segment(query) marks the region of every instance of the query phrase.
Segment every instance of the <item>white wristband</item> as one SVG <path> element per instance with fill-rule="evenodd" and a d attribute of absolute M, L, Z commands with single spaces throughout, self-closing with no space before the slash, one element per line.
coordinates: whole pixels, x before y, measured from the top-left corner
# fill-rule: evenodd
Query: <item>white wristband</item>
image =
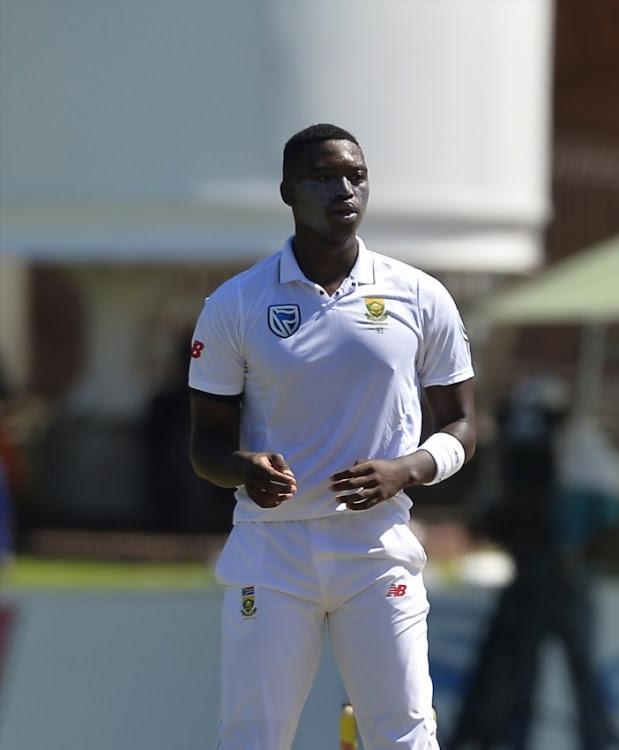
<path fill-rule="evenodd" d="M 437 432 L 429 436 L 429 438 L 417 449 L 422 449 L 428 452 L 432 457 L 435 462 L 437 468 L 435 476 L 433 480 L 429 482 L 425 482 L 424 485 L 431 485 L 436 484 L 444 480 L 458 472 L 464 464 L 465 460 L 465 451 L 463 446 L 459 440 L 449 433 L 443 432 Z"/>

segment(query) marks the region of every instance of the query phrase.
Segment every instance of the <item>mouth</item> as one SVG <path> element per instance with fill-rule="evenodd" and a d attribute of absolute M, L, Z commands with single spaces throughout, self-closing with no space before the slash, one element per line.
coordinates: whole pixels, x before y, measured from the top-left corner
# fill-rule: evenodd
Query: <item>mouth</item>
<path fill-rule="evenodd" d="M 335 219 L 348 222 L 356 220 L 358 215 L 358 211 L 354 205 L 350 204 L 339 204 L 331 209 L 330 213 Z"/>

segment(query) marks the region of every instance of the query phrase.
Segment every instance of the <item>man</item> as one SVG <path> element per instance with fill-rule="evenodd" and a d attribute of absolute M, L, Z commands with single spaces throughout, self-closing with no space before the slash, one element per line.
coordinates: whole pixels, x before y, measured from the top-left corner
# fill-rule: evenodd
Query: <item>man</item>
<path fill-rule="evenodd" d="M 215 568 L 218 582 L 224 585 L 221 718 L 218 749 L 289 750 L 320 659 L 325 623 L 366 750 L 437 750 L 427 653 L 427 599 L 421 573 L 426 557 L 409 524 L 411 502 L 403 490 L 409 486 L 437 482 L 456 472 L 475 453 L 473 376 L 468 341 L 455 303 L 440 283 L 417 269 L 368 250 L 357 234 L 369 196 L 368 169 L 355 136 L 335 125 L 319 124 L 295 134 L 285 146 L 280 194 L 293 213 L 295 233 L 280 251 L 223 284 L 206 302 L 195 331 L 189 382 L 192 389 L 191 459 L 197 474 L 223 487 L 237 487 L 233 529 Z M 421 388 L 425 389 L 437 431 L 418 449 L 421 431 Z"/>

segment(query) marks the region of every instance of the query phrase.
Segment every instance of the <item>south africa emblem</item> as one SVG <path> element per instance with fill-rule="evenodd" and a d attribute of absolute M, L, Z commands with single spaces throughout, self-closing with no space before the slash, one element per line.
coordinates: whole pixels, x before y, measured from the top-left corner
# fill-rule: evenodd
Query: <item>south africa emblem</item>
<path fill-rule="evenodd" d="M 387 320 L 388 314 L 385 310 L 385 302 L 383 298 L 371 298 L 365 297 L 366 314 L 366 318 L 374 322 Z"/>
<path fill-rule="evenodd" d="M 242 607 L 241 612 L 242 616 L 247 618 L 255 616 L 257 609 L 255 606 L 255 601 L 254 586 L 242 587 Z"/>

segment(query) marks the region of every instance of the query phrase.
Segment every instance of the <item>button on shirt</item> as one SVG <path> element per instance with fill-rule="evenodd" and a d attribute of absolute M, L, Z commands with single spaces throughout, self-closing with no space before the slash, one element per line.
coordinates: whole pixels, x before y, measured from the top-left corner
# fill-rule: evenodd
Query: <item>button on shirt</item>
<path fill-rule="evenodd" d="M 329 475 L 352 466 L 358 459 L 399 457 L 417 449 L 421 432 L 421 387 L 458 383 L 473 376 L 468 339 L 456 304 L 441 282 L 412 266 L 368 250 L 359 237 L 357 262 L 338 290 L 331 296 L 319 285 L 305 277 L 295 260 L 290 237 L 282 250 L 227 281 L 208 298 L 197 322 L 194 339 L 204 346 L 194 346 L 188 384 L 195 389 L 221 395 L 242 395 L 240 449 L 281 453 L 296 477 L 298 489 L 293 498 L 272 509 L 260 509 L 239 486 L 234 522 L 299 520 L 324 517 L 339 511 L 329 486 Z M 390 500 L 407 512 L 412 503 L 404 492 Z"/>

